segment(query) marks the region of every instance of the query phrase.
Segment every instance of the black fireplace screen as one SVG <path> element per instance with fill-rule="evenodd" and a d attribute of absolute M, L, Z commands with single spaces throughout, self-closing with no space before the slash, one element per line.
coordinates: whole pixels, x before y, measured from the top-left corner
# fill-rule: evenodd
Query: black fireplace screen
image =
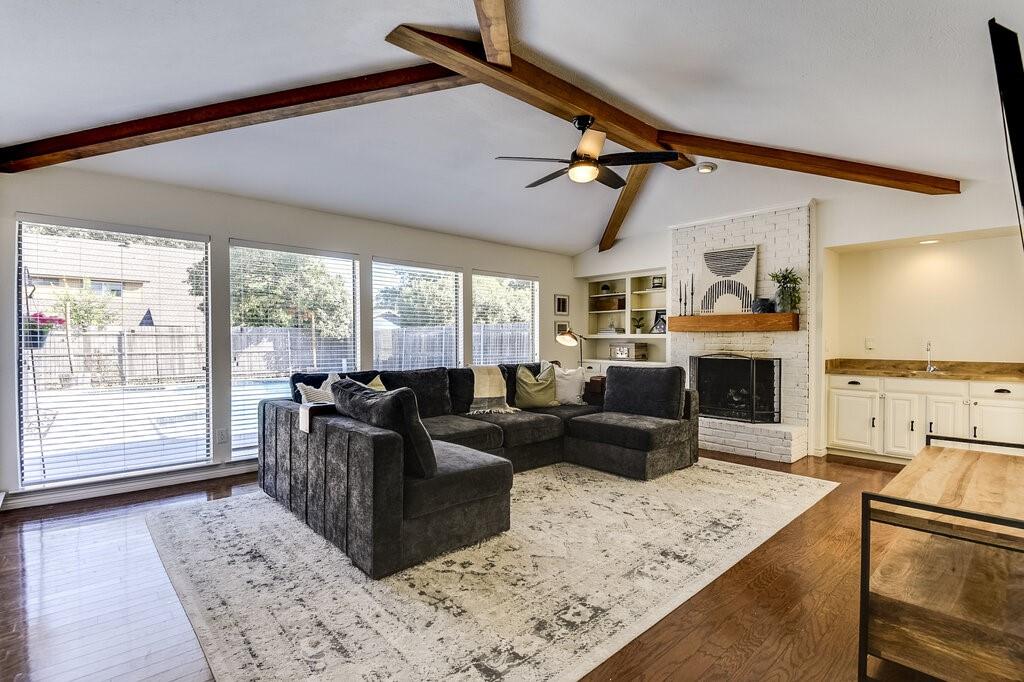
<path fill-rule="evenodd" d="M 781 358 L 754 358 L 731 354 L 713 354 L 690 357 L 690 377 L 699 394 L 700 415 L 754 423 L 779 423 L 781 419 Z"/>

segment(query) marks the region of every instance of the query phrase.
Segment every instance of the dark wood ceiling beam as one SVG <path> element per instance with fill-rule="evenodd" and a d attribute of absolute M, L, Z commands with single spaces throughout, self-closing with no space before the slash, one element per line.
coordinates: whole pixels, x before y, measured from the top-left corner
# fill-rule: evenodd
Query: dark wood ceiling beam
<path fill-rule="evenodd" d="M 614 245 L 618 232 L 643 185 L 652 167 L 650 164 L 631 166 L 626 179 L 626 184 L 620 192 L 618 198 L 600 241 L 599 246 L 599 252 L 607 251 Z"/>
<path fill-rule="evenodd" d="M 480 43 L 428 31 L 402 24 L 386 36 L 389 42 L 454 71 L 567 121 L 580 114 L 590 114 L 596 118 L 595 130 L 605 131 L 610 139 L 628 148 L 639 151 L 661 150 L 665 147 L 659 142 L 657 129 L 620 109 L 512 54 L 510 68 L 505 68 L 489 63 Z M 689 159 L 682 157 L 676 161 L 666 164 L 676 168 L 685 168 L 693 165 Z"/>
<path fill-rule="evenodd" d="M 505 0 L 474 0 L 483 45 L 487 61 L 493 64 L 507 68 L 511 67 L 511 53 L 510 36 L 507 23 Z"/>
<path fill-rule="evenodd" d="M 432 63 L 249 97 L 118 123 L 0 148 L 0 172 L 12 173 L 62 163 L 68 161 L 252 125 L 462 86 L 473 81 L 446 68 Z"/>
<path fill-rule="evenodd" d="M 823 156 L 721 139 L 662 130 L 657 136 L 661 143 L 681 153 L 740 162 L 870 184 L 932 195 L 960 193 L 960 184 L 958 180 Z"/>

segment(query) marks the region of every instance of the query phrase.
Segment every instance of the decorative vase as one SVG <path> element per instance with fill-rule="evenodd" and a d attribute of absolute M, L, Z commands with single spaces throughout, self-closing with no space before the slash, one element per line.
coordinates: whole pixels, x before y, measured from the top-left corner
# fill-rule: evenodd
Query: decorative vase
<path fill-rule="evenodd" d="M 799 299 L 799 290 L 794 287 L 780 286 L 777 291 L 775 297 L 775 307 L 777 312 L 790 313 L 797 312 L 797 307 Z"/>
<path fill-rule="evenodd" d="M 753 313 L 771 313 L 775 312 L 775 302 L 770 298 L 761 297 L 763 298 L 756 298 L 753 302 L 751 308 Z"/>

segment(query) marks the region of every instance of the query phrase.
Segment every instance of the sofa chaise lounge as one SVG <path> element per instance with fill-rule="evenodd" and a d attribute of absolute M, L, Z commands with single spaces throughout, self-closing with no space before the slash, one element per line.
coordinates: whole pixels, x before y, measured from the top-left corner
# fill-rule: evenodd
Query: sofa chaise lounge
<path fill-rule="evenodd" d="M 436 470 L 429 475 L 409 473 L 402 434 L 339 414 L 330 403 L 311 408 L 307 433 L 300 426 L 301 397 L 296 384 L 320 385 L 328 375 L 297 373 L 291 377 L 292 398 L 263 400 L 259 406 L 258 482 L 261 488 L 349 556 L 355 565 L 373 578 L 383 577 L 436 555 L 486 538 L 510 528 L 510 493 L 513 473 L 565 461 L 640 479 L 650 479 L 690 465 L 697 460 L 697 394 L 685 389 L 685 374 L 681 368 L 610 367 L 604 409 L 590 405 L 560 405 L 511 413 L 467 414 L 473 398 L 473 371 L 468 368 L 339 373 L 365 384 L 379 376 L 387 391 L 409 389 L 432 446 Z M 502 365 L 508 404 L 515 405 L 517 365 Z M 524 365 L 536 376 L 539 363 Z"/>

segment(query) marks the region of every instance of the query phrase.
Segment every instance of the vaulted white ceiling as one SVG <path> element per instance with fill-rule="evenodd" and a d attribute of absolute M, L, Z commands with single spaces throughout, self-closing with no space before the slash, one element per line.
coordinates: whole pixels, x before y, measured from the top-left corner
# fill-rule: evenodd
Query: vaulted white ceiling
<path fill-rule="evenodd" d="M 991 16 L 1024 33 L 1024 3 L 1019 0 L 725 1 L 625 2 L 619 0 L 509 0 L 515 51 L 604 95 L 655 123 L 671 128 L 957 177 L 970 182 L 1002 181 L 1006 167 L 986 22 Z M 522 186 L 549 171 L 548 165 L 495 162 L 494 155 L 562 156 L 576 144 L 577 134 L 568 124 L 480 85 L 266 124 L 73 162 L 72 167 L 197 187 L 565 253 L 577 253 L 597 243 L 617 193 L 596 184 L 581 186 L 564 179 L 529 191 Z M 420 60 L 383 41 L 397 23 L 475 30 L 472 0 L 378 1 L 179 0 L 175 2 L 6 0 L 0 6 L 0 22 L 5 28 L 5 55 L 0 73 L 0 145 L 237 97 L 413 64 Z M 650 231 L 686 221 L 685 212 L 708 188 L 741 195 L 750 178 L 771 177 L 782 188 L 826 187 L 835 180 L 808 181 L 792 173 L 726 164 L 710 178 L 658 166 L 620 234 Z"/>

